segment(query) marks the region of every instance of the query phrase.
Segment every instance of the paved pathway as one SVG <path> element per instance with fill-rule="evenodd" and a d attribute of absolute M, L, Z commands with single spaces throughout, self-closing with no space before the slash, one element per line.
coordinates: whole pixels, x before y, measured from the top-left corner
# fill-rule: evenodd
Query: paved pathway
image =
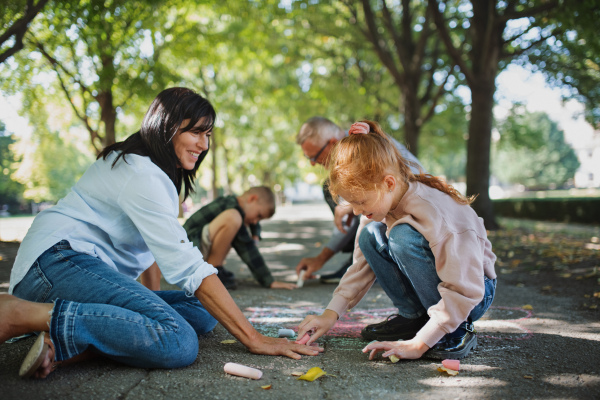
<path fill-rule="evenodd" d="M 530 288 L 508 283 L 501 279 L 493 309 L 475 326 L 479 332 L 479 347 L 472 355 L 462 361 L 460 375 L 453 377 L 437 371 L 439 363 L 428 360 L 404 361 L 394 364 L 386 360 L 370 361 L 359 351 L 366 343 L 357 336 L 363 324 L 381 320 L 394 310 L 382 289 L 376 285 L 355 309 L 341 320 L 329 336 L 321 340 L 327 349 L 324 354 L 299 360 L 250 354 L 240 343 L 222 344 L 224 340 L 233 338 L 219 325 L 213 334 L 201 338 L 198 359 L 187 368 L 168 370 L 130 368 L 107 360 L 99 360 L 61 368 L 44 381 L 20 380 L 17 376 L 18 368 L 33 339 L 0 345 L 0 398 L 5 399 L 172 399 L 377 399 L 381 398 L 416 399 L 520 399 L 525 398 L 600 399 L 600 325 L 596 313 L 576 311 L 573 299 L 546 295 Z M 294 328 L 308 313 L 319 313 L 329 300 L 334 286 L 308 281 L 303 289 L 291 291 L 261 289 L 251 278 L 246 268 L 233 253 L 227 264 L 241 279 L 240 288 L 232 293 L 235 300 L 255 326 L 263 333 L 274 335 L 279 328 Z M 295 281 L 294 267 L 301 257 L 319 253 L 316 244 L 324 243 L 331 231 L 329 212 L 324 204 L 280 207 L 273 219 L 264 223 L 261 250 L 278 279 Z M 265 373 L 259 381 L 225 375 L 223 365 L 227 362 L 235 362 L 261 369 Z M 315 382 L 298 381 L 292 374 L 317 366 L 329 373 Z M 338 255 L 325 267 L 333 271 L 342 259 Z M 270 390 L 261 389 L 262 385 L 272 385 Z M 171 287 L 164 282 L 163 289 Z"/>

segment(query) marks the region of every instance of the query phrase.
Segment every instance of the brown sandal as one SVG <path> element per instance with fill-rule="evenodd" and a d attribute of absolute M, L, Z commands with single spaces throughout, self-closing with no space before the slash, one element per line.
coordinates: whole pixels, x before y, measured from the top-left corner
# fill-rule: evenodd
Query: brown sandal
<path fill-rule="evenodd" d="M 25 358 L 20 368 L 19 375 L 21 378 L 25 378 L 29 377 L 35 373 L 42 363 L 47 355 L 48 351 L 50 350 L 50 346 L 45 342 L 46 332 L 41 332 L 28 353 Z"/>

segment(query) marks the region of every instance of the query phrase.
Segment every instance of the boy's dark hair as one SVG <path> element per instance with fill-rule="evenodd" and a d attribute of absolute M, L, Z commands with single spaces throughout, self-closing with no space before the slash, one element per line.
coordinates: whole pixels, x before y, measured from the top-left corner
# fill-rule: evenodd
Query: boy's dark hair
<path fill-rule="evenodd" d="M 270 218 L 274 215 L 276 206 L 276 201 L 275 196 L 273 192 L 269 187 L 265 186 L 256 186 L 251 188 L 244 193 L 249 194 L 256 194 L 258 197 L 260 202 L 268 206 L 269 208 L 269 215 L 265 218 Z"/>
<path fill-rule="evenodd" d="M 163 90 L 154 100 L 146 113 L 139 131 L 131 135 L 127 139 L 104 148 L 97 158 L 105 159 L 112 151 L 121 151 L 113 163 L 113 168 L 121 157 L 126 162 L 125 156 L 129 153 L 148 157 L 172 180 L 179 194 L 184 185 L 184 200 L 193 190 L 193 180 L 200 165 L 209 149 L 201 153 L 192 170 L 187 170 L 178 167 L 178 159 L 174 149 L 172 139 L 181 127 L 181 133 L 194 129 L 200 132 L 212 131 L 216 117 L 216 113 L 209 101 L 190 89 L 179 87 Z M 185 127 L 181 126 L 182 122 L 187 119 L 191 120 Z M 202 118 L 205 118 L 199 127 L 193 128 Z"/>

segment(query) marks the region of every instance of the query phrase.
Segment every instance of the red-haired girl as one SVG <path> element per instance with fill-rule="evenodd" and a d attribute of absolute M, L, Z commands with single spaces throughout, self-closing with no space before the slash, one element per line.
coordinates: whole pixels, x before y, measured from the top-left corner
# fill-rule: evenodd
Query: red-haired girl
<path fill-rule="evenodd" d="M 439 178 L 426 174 L 413 174 L 408 163 L 399 153 L 377 123 L 370 121 L 354 123 L 350 130 L 351 135 L 341 141 L 333 151 L 330 167 L 330 191 L 335 196 L 341 197 L 351 205 L 355 214 L 361 214 L 371 221 L 357 234 L 358 242 L 354 255 L 354 262 L 342 279 L 324 313 L 319 316 L 309 316 L 299 325 L 299 337 L 310 331 L 312 335 L 309 344 L 328 331 L 345 311 L 355 306 L 367 292 L 376 279 L 398 309 L 398 313 L 380 323 L 366 326 L 361 333 L 366 340 L 377 340 L 364 347 L 363 352 L 370 352 L 370 360 L 381 350 L 385 358 L 395 354 L 398 358 L 415 359 L 423 356 L 440 359 L 465 357 L 477 344 L 472 322 L 480 318 L 491 305 L 496 289 L 495 257 L 482 220 L 469 205 L 474 198 L 466 198 Z"/>

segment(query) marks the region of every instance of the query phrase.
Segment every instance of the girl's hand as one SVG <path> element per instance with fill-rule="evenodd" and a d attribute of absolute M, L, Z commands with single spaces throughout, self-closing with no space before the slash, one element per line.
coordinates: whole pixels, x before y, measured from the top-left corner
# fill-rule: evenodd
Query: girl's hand
<path fill-rule="evenodd" d="M 293 283 L 290 283 L 278 281 L 273 281 L 270 287 L 272 289 L 286 289 L 290 290 L 297 289 L 297 285 Z"/>
<path fill-rule="evenodd" d="M 316 356 L 325 350 L 319 347 L 297 344 L 285 338 L 275 338 L 261 335 L 248 346 L 249 351 L 255 354 L 272 355 L 280 355 L 289 357 L 297 360 L 301 359 L 301 355 Z"/>
<path fill-rule="evenodd" d="M 302 338 L 305 334 L 310 332 L 310 338 L 306 344 L 309 345 L 315 341 L 320 337 L 327 332 L 334 326 L 338 319 L 338 314 L 332 310 L 326 309 L 321 316 L 308 315 L 298 327 L 298 338 Z"/>
<path fill-rule="evenodd" d="M 400 359 L 419 359 L 429 348 L 426 344 L 419 339 L 415 338 L 405 341 L 396 341 L 374 342 L 366 346 L 362 351 L 364 354 L 370 351 L 369 360 L 372 360 L 378 352 L 383 352 L 382 357 L 388 357 L 393 354 Z"/>

